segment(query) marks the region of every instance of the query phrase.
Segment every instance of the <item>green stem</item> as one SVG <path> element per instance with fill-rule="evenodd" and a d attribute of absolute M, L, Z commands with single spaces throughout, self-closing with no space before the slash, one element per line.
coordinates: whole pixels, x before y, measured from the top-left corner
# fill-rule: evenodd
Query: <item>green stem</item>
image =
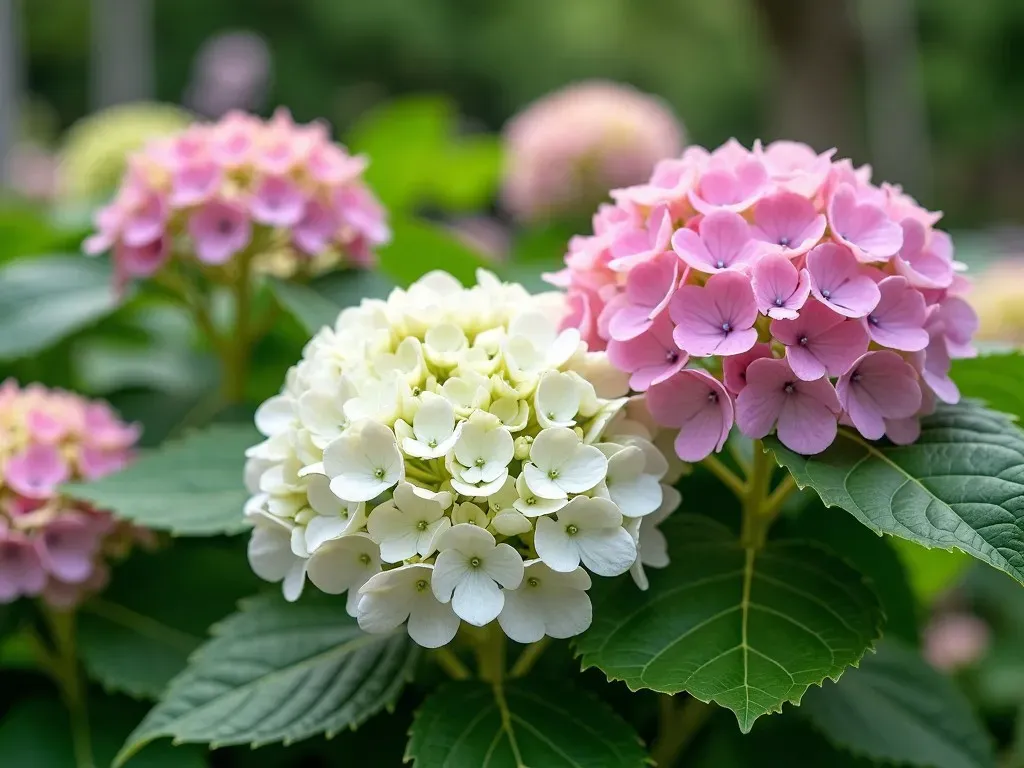
<path fill-rule="evenodd" d="M 762 512 L 763 516 L 773 519 L 779 514 L 783 505 L 793 491 L 797 490 L 795 479 L 791 474 L 787 474 L 786 478 L 773 490 L 766 500 Z"/>
<path fill-rule="evenodd" d="M 75 614 L 71 611 L 58 611 L 44 607 L 44 614 L 48 622 L 54 647 L 49 659 L 49 670 L 59 687 L 70 717 L 74 755 L 77 768 L 95 768 L 85 697 L 85 688 L 78 666 L 75 635 Z"/>
<path fill-rule="evenodd" d="M 497 622 L 492 622 L 492 624 L 484 628 L 476 648 L 479 678 L 499 686 L 504 679 L 506 667 L 506 650 L 507 646 L 506 637 Z"/>
<path fill-rule="evenodd" d="M 472 674 L 455 653 L 445 647 L 434 649 L 432 653 L 433 658 L 444 671 L 452 678 L 456 680 L 464 680 L 472 678 Z"/>
<path fill-rule="evenodd" d="M 720 480 L 737 496 L 741 498 L 745 495 L 747 491 L 745 483 L 717 457 L 713 455 L 709 455 L 702 462 L 706 468 Z"/>
<path fill-rule="evenodd" d="M 550 637 L 546 636 L 540 640 L 529 645 L 523 650 L 513 665 L 509 675 L 512 678 L 524 677 L 533 667 L 549 644 L 551 639 Z"/>
<path fill-rule="evenodd" d="M 715 708 L 692 697 L 687 698 L 681 706 L 676 706 L 672 697 L 661 697 L 659 735 L 652 748 L 651 757 L 658 768 L 668 768 L 674 764 L 713 713 Z"/>
<path fill-rule="evenodd" d="M 768 496 L 774 462 L 771 456 L 764 451 L 760 440 L 754 442 L 754 451 L 752 465 L 742 500 L 743 504 L 743 517 L 741 537 L 741 544 L 747 548 L 759 549 L 764 543 L 768 528 L 774 518 L 765 514 L 765 503 Z"/>
<path fill-rule="evenodd" d="M 251 271 L 252 255 L 248 252 L 239 255 L 239 270 L 233 283 L 234 303 L 234 325 L 232 336 L 224 346 L 223 353 L 223 391 L 226 402 L 233 404 L 244 402 L 253 337 L 250 327 L 252 290 Z"/>

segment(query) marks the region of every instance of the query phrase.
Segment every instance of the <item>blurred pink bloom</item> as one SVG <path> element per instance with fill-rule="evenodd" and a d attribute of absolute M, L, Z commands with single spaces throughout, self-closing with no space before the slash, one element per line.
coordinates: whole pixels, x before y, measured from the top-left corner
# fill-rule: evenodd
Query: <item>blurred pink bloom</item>
<path fill-rule="evenodd" d="M 287 177 L 267 176 L 258 181 L 249 200 L 249 211 L 255 221 L 270 226 L 287 228 L 296 225 L 303 216 L 306 202 L 306 197 L 298 186 Z"/>
<path fill-rule="evenodd" d="M 923 640 L 923 653 L 927 661 L 939 670 L 950 672 L 972 665 L 980 659 L 989 647 L 991 632 L 988 624 L 972 614 L 961 612 L 939 613 L 931 619 L 925 628 Z"/>
<path fill-rule="evenodd" d="M 188 231 L 194 242 L 196 255 L 199 260 L 207 264 L 216 265 L 224 264 L 234 255 L 246 247 L 250 241 L 252 234 L 251 223 L 244 210 L 239 205 L 219 200 L 213 200 L 194 212 L 189 220 Z"/>
<path fill-rule="evenodd" d="M 591 80 L 572 85 L 544 97 L 526 108 L 509 122 L 504 133 L 507 160 L 502 195 L 505 205 L 517 219 L 528 221 L 582 212 L 612 189 L 639 183 L 647 177 L 659 159 L 679 153 L 682 142 L 682 129 L 666 104 L 627 85 Z"/>
<path fill-rule="evenodd" d="M 68 466 L 56 448 L 50 445 L 34 444 L 28 446 L 25 450 L 12 456 L 6 463 L 5 472 L 7 484 L 16 492 L 25 497 L 37 499 L 50 497 L 55 493 L 57 486 L 69 479 L 70 474 Z"/>

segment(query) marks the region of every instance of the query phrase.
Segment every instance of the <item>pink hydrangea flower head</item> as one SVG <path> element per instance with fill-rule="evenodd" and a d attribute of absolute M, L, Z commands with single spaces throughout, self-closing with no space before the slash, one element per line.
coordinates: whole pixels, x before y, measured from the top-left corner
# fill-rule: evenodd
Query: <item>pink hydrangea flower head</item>
<path fill-rule="evenodd" d="M 645 391 L 651 386 L 663 382 L 682 369 L 689 357 L 678 349 L 673 338 L 673 326 L 666 313 L 657 317 L 646 330 L 637 336 L 624 341 L 613 340 L 608 343 L 607 352 L 610 360 L 619 370 L 631 373 L 630 387 L 637 391 Z"/>
<path fill-rule="evenodd" d="M 864 317 L 876 307 L 880 298 L 880 291 L 874 280 L 864 272 L 853 254 L 848 248 L 832 243 L 823 243 L 807 254 L 807 267 L 810 278 L 811 291 L 815 298 L 837 313 L 849 317 Z"/>
<path fill-rule="evenodd" d="M 841 407 L 835 389 L 826 377 L 806 382 L 795 375 L 786 359 L 759 359 L 751 363 L 746 370 L 747 383 L 736 399 L 736 423 L 742 433 L 749 437 L 757 439 L 765 437 L 775 428 L 779 440 L 787 447 L 801 454 L 812 455 L 824 451 L 836 437 Z"/>
<path fill-rule="evenodd" d="M 766 254 L 753 264 L 751 278 L 758 310 L 763 314 L 774 319 L 791 319 L 796 317 L 810 295 L 810 277 L 806 269 L 798 270 L 789 259 L 779 254 Z"/>
<path fill-rule="evenodd" d="M 672 250 L 690 267 L 703 273 L 716 273 L 728 269 L 744 269 L 755 261 L 763 250 L 761 242 L 753 238 L 750 227 L 740 214 L 727 210 L 716 210 L 702 218 L 696 232 L 686 227 L 678 229 L 671 237 Z"/>
<path fill-rule="evenodd" d="M 96 232 L 82 246 L 90 256 L 112 250 L 118 283 L 154 275 L 173 257 L 197 262 L 202 267 L 217 267 L 246 254 L 255 258 L 254 267 L 281 276 L 330 268 L 344 260 L 364 268 L 374 264 L 374 250 L 391 239 L 384 211 L 361 177 L 368 163 L 330 140 L 326 126 L 296 124 L 286 110 L 278 110 L 269 122 L 240 112 L 230 112 L 218 122 L 191 126 L 177 136 L 155 140 L 129 159 L 129 169 L 114 200 L 95 215 Z M 247 253 L 251 249 L 266 242 L 291 243 L 293 248 L 276 247 L 269 253 Z M 207 274 L 223 280 L 224 270 L 212 269 Z"/>
<path fill-rule="evenodd" d="M 748 277 L 740 272 L 726 271 L 711 276 L 704 286 L 685 285 L 678 289 L 669 306 L 670 318 L 677 324 L 673 336 L 679 348 L 694 356 L 731 355 L 747 352 L 757 342 L 758 334 L 753 326 L 758 314 L 753 291 Z"/>
<path fill-rule="evenodd" d="M 842 184 L 834 193 L 828 208 L 828 223 L 837 241 L 848 247 L 861 262 L 886 261 L 901 249 L 903 237 L 903 231 L 900 225 L 890 219 L 884 208 L 871 202 L 859 200 L 856 190 L 850 184 Z"/>
<path fill-rule="evenodd" d="M 647 391 L 646 400 L 649 410 L 660 425 L 681 430 L 675 441 L 676 454 L 684 461 L 696 462 L 723 448 L 733 424 L 734 408 L 731 396 L 717 379 L 705 371 L 697 369 L 684 369 L 668 380 L 654 385 Z"/>
<path fill-rule="evenodd" d="M 503 205 L 519 220 L 529 221 L 584 212 L 611 189 L 640 183 L 649 176 L 660 159 L 675 155 L 680 151 L 683 139 L 682 128 L 668 106 L 658 99 L 621 84 L 599 81 L 591 81 L 574 84 L 541 98 L 510 120 L 503 133 L 507 161 L 502 190 Z"/>
<path fill-rule="evenodd" d="M 810 301 L 795 320 L 773 320 L 770 328 L 772 336 L 786 346 L 786 358 L 793 372 L 802 380 L 811 381 L 827 376 L 832 377 L 841 375 L 862 354 L 867 351 L 869 340 L 868 333 L 860 323 L 837 314 L 820 302 Z"/>
<path fill-rule="evenodd" d="M 608 325 L 609 336 L 614 340 L 627 341 L 644 333 L 667 308 L 677 286 L 680 273 L 680 263 L 674 254 L 666 253 L 655 259 L 636 266 L 628 275 L 624 293 L 619 295 L 622 299 L 615 308 Z"/>
<path fill-rule="evenodd" d="M 844 412 L 859 432 L 868 439 L 879 439 L 886 433 L 886 419 L 896 420 L 912 417 L 918 412 L 923 400 L 917 374 L 913 367 L 894 351 L 882 350 L 868 352 L 858 358 L 837 381 L 836 390 Z"/>
<path fill-rule="evenodd" d="M 783 191 L 763 198 L 754 206 L 752 237 L 769 245 L 769 250 L 775 250 L 789 258 L 794 258 L 806 252 L 818 244 L 825 232 L 827 225 L 826 216 L 818 212 L 812 201 L 795 193 Z"/>
<path fill-rule="evenodd" d="M 840 425 L 856 430 L 865 424 L 864 408 L 854 417 L 840 406 L 835 386 L 843 381 L 844 404 L 870 396 L 875 365 L 901 377 L 897 387 L 921 393 L 917 408 L 908 412 L 910 395 L 894 390 L 894 404 L 880 406 L 869 432 L 905 444 L 918 438 L 921 417 L 934 411 L 936 401 L 955 403 L 960 395 L 950 375 L 953 359 L 972 356 L 979 319 L 965 296 L 969 287 L 947 234 L 935 228 L 940 218 L 894 185 L 872 183 L 871 169 L 794 142 L 755 143 L 751 152 L 733 139 L 712 152 L 696 146 L 658 163 L 648 182 L 610 191 L 614 203 L 600 206 L 591 234 L 572 238 L 563 270 L 548 279 L 567 293 L 566 328 L 577 327 L 592 349 L 607 349 L 611 363 L 629 377 L 633 388 L 661 398 L 697 358 L 712 358 L 699 363 L 737 402 L 737 423 L 747 435 L 758 438 L 774 430 L 791 449 L 812 454 L 827 448 Z M 679 415 L 666 406 L 656 409 L 655 420 L 675 430 Z M 851 381 L 858 364 L 863 378 Z"/>
<path fill-rule="evenodd" d="M 106 559 L 125 552 L 128 545 L 148 534 L 64 493 L 61 486 L 69 480 L 98 477 L 121 468 L 131 460 L 139 431 L 137 425 L 125 424 L 105 403 L 93 402 L 67 392 L 31 385 L 21 388 L 12 380 L 0 384 L 0 604 L 26 597 L 56 598 L 55 606 L 69 607 L 106 581 Z"/>

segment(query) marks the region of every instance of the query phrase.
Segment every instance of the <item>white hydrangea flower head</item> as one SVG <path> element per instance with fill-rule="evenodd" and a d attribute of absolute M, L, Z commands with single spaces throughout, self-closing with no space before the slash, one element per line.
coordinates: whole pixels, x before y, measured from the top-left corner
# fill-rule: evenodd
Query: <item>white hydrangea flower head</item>
<path fill-rule="evenodd" d="M 576 330 L 559 328 L 567 306 L 561 293 L 534 295 L 481 270 L 477 284 L 467 289 L 447 273 L 434 272 L 383 300 L 365 299 L 311 338 L 280 392 L 258 408 L 255 421 L 265 440 L 247 451 L 246 485 L 252 495 L 244 509 L 254 526 L 248 554 L 254 571 L 267 581 L 281 582 L 286 599 L 298 600 L 307 579 L 322 592 L 347 595 L 347 608 L 366 632 L 388 632 L 405 623 L 412 640 L 428 648 L 450 643 L 462 621 L 481 627 L 495 621 L 517 642 L 577 635 L 591 624 L 590 575 L 615 576 L 632 570 L 639 584 L 643 566 L 667 564 L 663 538 L 654 525 L 677 508 L 680 496 L 669 486 L 672 471 L 639 399 L 626 397 L 627 383 L 601 352 L 590 352 Z"/>

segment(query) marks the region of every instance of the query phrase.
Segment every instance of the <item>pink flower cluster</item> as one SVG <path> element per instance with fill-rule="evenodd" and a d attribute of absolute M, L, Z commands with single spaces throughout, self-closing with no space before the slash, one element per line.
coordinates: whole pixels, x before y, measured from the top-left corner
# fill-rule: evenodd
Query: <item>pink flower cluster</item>
<path fill-rule="evenodd" d="M 853 427 L 866 438 L 911 443 L 919 434 L 919 417 L 933 410 L 937 400 L 954 404 L 960 395 L 949 375 L 952 358 L 970 356 L 978 318 L 963 296 L 968 284 L 958 272 L 949 235 L 934 226 L 942 214 L 927 211 L 895 185 L 870 183 L 870 168 L 832 160 L 833 151 L 817 154 L 807 145 L 781 141 L 747 150 L 733 139 L 712 153 L 694 146 L 679 158 L 660 161 L 648 183 L 611 191 L 615 203 L 603 205 L 594 218 L 594 235 L 572 239 L 564 270 L 547 278 L 567 290 L 570 309 L 565 325 L 578 327 L 591 348 L 606 348 L 613 365 L 631 375 L 631 387 L 644 392 L 652 414 L 663 426 L 680 429 L 675 449 L 682 459 L 695 462 L 722 448 L 734 423 L 749 438 L 763 438 L 774 430 L 782 443 L 803 455 L 822 452 L 834 441 L 839 423 Z"/>
<path fill-rule="evenodd" d="M 526 108 L 509 122 L 504 132 L 507 159 L 503 190 L 504 204 L 517 219 L 531 221 L 555 215 L 585 214 L 612 187 L 636 183 L 648 176 L 659 159 L 680 152 L 683 140 L 683 130 L 669 107 L 658 98 L 643 93 L 629 86 L 606 81 L 584 81 L 547 95 Z"/>
<path fill-rule="evenodd" d="M 119 278 L 145 277 L 156 273 L 173 254 L 185 253 L 206 265 L 223 265 L 248 247 L 263 229 L 279 238 L 260 239 L 270 247 L 286 244 L 298 255 L 311 258 L 331 249 L 341 250 L 355 265 L 367 266 L 373 262 L 373 248 L 389 241 L 390 234 L 381 205 L 360 178 L 368 162 L 331 141 L 326 127 L 319 123 L 296 125 L 287 110 L 279 109 L 269 122 L 235 111 L 214 124 L 196 124 L 175 137 L 156 140 L 130 159 L 128 172 L 114 201 L 98 212 L 95 223 L 98 231 L 83 244 L 86 252 L 93 255 L 112 249 Z"/>
<path fill-rule="evenodd" d="M 0 604 L 39 595 L 57 607 L 69 606 L 104 586 L 108 575 L 105 558 L 122 554 L 134 541 L 149 542 L 149 533 L 59 493 L 59 486 L 68 480 L 97 478 L 122 468 L 132 457 L 139 426 L 123 423 L 106 403 L 87 400 L 74 394 L 33 384 L 21 389 L 12 379 L 0 384 Z"/>

